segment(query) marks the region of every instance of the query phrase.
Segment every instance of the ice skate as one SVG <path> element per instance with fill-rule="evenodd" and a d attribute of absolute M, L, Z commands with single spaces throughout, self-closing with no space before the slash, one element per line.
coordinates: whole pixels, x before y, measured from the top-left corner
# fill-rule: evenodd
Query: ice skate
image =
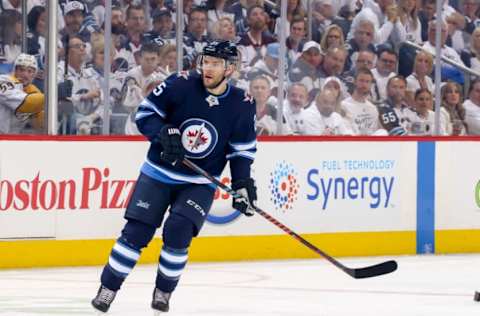
<path fill-rule="evenodd" d="M 157 288 L 155 288 L 153 294 L 151 306 L 155 311 L 155 315 L 158 315 L 163 312 L 168 312 L 169 310 L 169 301 L 171 294 L 172 293 L 167 293 L 162 291 Z"/>
<path fill-rule="evenodd" d="M 110 306 L 114 299 L 116 294 L 116 292 L 109 289 L 101 285 L 98 291 L 96 296 L 91 302 L 92 306 L 98 311 L 103 312 L 101 313 L 106 313 L 110 307 Z M 167 302 L 167 308 L 168 306 L 168 300 Z"/>

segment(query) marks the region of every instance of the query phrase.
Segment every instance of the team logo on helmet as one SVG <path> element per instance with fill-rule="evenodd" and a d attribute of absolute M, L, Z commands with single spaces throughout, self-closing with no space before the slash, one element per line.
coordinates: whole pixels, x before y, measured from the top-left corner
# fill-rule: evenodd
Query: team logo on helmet
<path fill-rule="evenodd" d="M 216 145 L 218 140 L 218 133 L 214 126 L 209 122 L 205 120 L 197 118 L 193 118 L 187 120 L 181 124 L 180 129 L 182 135 L 181 139 L 183 145 L 187 152 L 186 157 L 198 159 L 206 157 L 212 152 Z"/>

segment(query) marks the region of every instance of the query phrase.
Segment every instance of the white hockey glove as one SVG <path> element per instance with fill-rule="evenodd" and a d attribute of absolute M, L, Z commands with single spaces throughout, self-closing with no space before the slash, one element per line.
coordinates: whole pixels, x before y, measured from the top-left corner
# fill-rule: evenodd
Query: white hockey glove
<path fill-rule="evenodd" d="M 248 179 L 238 180 L 232 183 L 232 189 L 243 197 L 236 198 L 234 197 L 232 202 L 232 206 L 236 209 L 242 213 L 247 216 L 253 216 L 255 212 L 256 203 L 257 199 L 257 189 L 254 180 L 251 178 L 246 178 Z"/>

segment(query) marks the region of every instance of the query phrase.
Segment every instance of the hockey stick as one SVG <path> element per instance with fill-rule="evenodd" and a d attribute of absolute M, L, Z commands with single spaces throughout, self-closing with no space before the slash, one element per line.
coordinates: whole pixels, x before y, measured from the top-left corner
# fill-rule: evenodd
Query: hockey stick
<path fill-rule="evenodd" d="M 326 253 L 315 246 L 283 224 L 263 210 L 255 206 L 254 208 L 256 212 L 273 224 L 298 241 L 327 260 L 334 265 L 352 277 L 356 279 L 366 278 L 378 276 L 390 273 L 397 269 L 397 262 L 392 260 L 366 267 L 360 268 L 350 268 L 344 265 Z M 182 160 L 183 164 L 200 175 L 206 178 L 234 197 L 241 197 L 238 193 L 212 176 L 207 172 L 186 158 Z"/>

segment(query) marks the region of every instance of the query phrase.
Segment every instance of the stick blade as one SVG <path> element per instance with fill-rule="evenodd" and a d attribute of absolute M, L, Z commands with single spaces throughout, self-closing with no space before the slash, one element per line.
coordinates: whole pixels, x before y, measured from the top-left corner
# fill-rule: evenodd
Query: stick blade
<path fill-rule="evenodd" d="M 390 273 L 395 271 L 398 267 L 397 261 L 391 260 L 382 263 L 367 267 L 363 268 L 353 269 L 351 269 L 350 273 L 349 273 L 353 278 L 358 279 L 374 277 Z"/>

